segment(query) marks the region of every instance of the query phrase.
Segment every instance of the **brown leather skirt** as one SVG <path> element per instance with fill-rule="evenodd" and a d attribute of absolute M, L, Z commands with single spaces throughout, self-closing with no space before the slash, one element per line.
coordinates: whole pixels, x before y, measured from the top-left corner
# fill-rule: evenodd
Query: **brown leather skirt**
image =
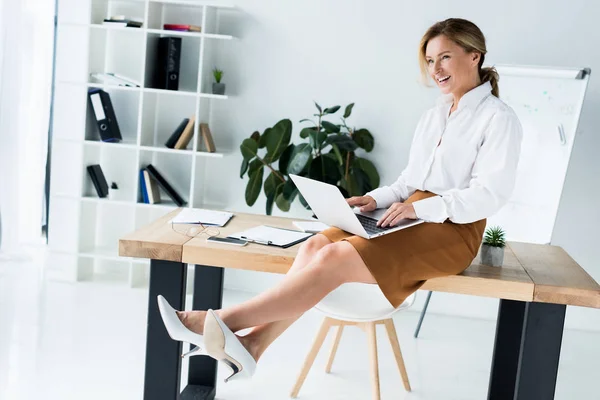
<path fill-rule="evenodd" d="M 365 239 L 333 227 L 320 232 L 334 242 L 346 240 L 357 250 L 386 297 L 394 307 L 398 306 L 411 294 L 421 287 L 427 279 L 458 274 L 468 268 L 478 252 L 485 230 L 486 218 L 472 223 L 464 224 L 457 224 L 447 220 L 443 223 L 424 223 L 370 240 Z M 418 190 L 404 202 L 409 203 L 436 195 L 430 192 Z"/>

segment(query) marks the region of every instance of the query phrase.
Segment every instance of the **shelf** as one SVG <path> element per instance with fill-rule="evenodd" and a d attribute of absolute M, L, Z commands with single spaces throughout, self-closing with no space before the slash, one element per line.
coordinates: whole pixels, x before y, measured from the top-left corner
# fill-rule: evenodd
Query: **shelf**
<path fill-rule="evenodd" d="M 153 34 L 168 35 L 175 36 L 205 38 L 224 40 L 231 40 L 235 38 L 231 35 L 213 34 L 201 32 L 190 32 L 173 30 L 155 29 L 146 29 L 146 32 Z"/>
<path fill-rule="evenodd" d="M 164 153 L 179 154 L 183 154 L 189 156 L 193 155 L 194 152 L 192 150 L 174 149 L 169 148 L 165 147 L 143 146 L 140 146 L 140 149 L 146 151 L 150 151 Z"/>
<path fill-rule="evenodd" d="M 201 1 L 196 1 L 174 0 L 149 0 L 150 3 L 157 3 L 167 5 L 179 5 L 197 7 L 201 7 L 205 6 L 217 8 L 232 9 L 236 7 L 233 5 L 227 4 L 213 3 Z"/>
<path fill-rule="evenodd" d="M 69 24 L 67 23 L 62 25 L 71 26 L 88 27 L 92 29 L 108 30 L 113 31 L 111 30 L 122 31 L 131 31 L 141 33 L 142 33 L 146 30 L 143 28 L 129 27 L 117 26 L 113 25 L 95 24 Z"/>
<path fill-rule="evenodd" d="M 89 87 L 92 88 L 99 88 L 105 90 L 120 90 L 125 91 L 151 93 L 182 96 L 193 97 L 208 98 L 224 100 L 229 99 L 228 95 L 219 95 L 207 93 L 201 93 L 189 91 L 171 90 L 152 88 L 144 88 L 112 85 L 108 84 L 85 82 L 61 81 L 60 83 L 69 85 Z"/>
<path fill-rule="evenodd" d="M 136 205 L 142 208 L 159 208 L 172 209 L 179 208 L 179 206 L 173 202 L 169 200 L 170 201 L 161 201 L 161 203 L 151 204 L 137 202 Z M 166 198 L 166 194 L 161 193 L 161 197 L 165 196 Z M 183 206 L 182 208 L 187 208 L 187 206 Z"/>
<path fill-rule="evenodd" d="M 124 148 L 133 149 L 137 148 L 137 144 L 131 141 L 111 142 L 106 142 L 95 140 L 85 140 L 83 141 L 84 145 L 95 146 L 100 146 L 115 147 L 113 148 L 119 147 Z"/>

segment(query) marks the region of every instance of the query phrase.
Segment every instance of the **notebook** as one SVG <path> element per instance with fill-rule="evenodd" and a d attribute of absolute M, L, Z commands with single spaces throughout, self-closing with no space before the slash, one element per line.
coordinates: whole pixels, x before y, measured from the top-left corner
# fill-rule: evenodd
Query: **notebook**
<path fill-rule="evenodd" d="M 203 209 L 189 208 L 185 208 L 176 216 L 171 221 L 171 223 L 188 224 L 196 224 L 201 223 L 205 225 L 209 225 L 223 227 L 233 215 L 232 213 L 223 211 L 218 211 Z"/>
<path fill-rule="evenodd" d="M 229 235 L 230 238 L 235 238 L 266 245 L 271 245 L 286 248 L 301 242 L 314 234 L 279 228 L 263 225 L 262 225 Z"/>

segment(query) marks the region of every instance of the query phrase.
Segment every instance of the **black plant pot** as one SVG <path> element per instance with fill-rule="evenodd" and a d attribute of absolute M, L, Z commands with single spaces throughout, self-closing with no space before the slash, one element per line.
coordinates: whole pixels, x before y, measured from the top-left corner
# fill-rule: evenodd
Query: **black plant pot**
<path fill-rule="evenodd" d="M 212 90 L 214 95 L 215 94 L 220 95 L 224 95 L 225 93 L 225 86 L 227 86 L 223 83 L 213 83 Z"/>

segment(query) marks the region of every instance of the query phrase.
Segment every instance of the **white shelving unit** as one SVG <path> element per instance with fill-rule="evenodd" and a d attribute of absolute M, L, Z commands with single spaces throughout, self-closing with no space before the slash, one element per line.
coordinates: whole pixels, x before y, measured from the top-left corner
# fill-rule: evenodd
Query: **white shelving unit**
<path fill-rule="evenodd" d="M 48 271 L 51 278 L 70 281 L 111 279 L 126 282 L 133 287 L 143 286 L 147 281 L 148 261 L 118 257 L 118 238 L 148 223 L 176 207 L 165 193 L 161 193 L 162 204 L 149 205 L 142 202 L 139 184 L 139 170 L 151 162 L 187 202 L 187 207 L 224 207 L 205 201 L 203 181 L 211 158 L 222 158 L 227 151 L 212 153 L 206 152 L 199 134 L 199 122 L 208 122 L 218 146 L 219 129 L 210 123 L 212 101 L 227 101 L 228 95 L 211 94 L 212 67 L 228 68 L 218 64 L 218 45 L 236 38 L 219 32 L 219 15 L 234 7 L 192 1 L 111 0 L 81 0 L 59 0 L 59 11 L 50 199 L 49 236 L 50 257 Z M 159 38 L 165 36 L 182 37 L 182 46 L 179 91 L 159 89 L 152 86 Z M 120 143 L 101 143 L 96 123 L 90 108 L 87 92 L 91 88 L 100 88 L 110 94 L 123 139 Z M 183 118 L 196 117 L 193 139 L 186 150 L 167 149 L 164 144 Z M 120 189 L 112 191 L 106 199 L 99 199 L 85 168 L 92 164 L 100 164 L 109 184 L 114 181 Z M 91 73 L 114 72 L 142 83 L 140 88 L 116 86 L 94 82 Z M 143 21 L 143 28 L 128 28 L 102 25 L 103 20 L 116 14 Z M 200 25 L 203 32 L 181 32 L 162 29 L 164 23 Z"/>

